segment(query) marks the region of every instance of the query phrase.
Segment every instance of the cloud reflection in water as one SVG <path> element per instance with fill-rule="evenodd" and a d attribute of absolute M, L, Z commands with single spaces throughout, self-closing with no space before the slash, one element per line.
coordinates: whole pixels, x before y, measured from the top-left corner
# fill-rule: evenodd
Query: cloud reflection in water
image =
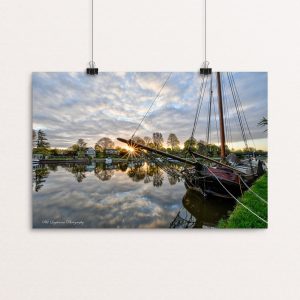
<path fill-rule="evenodd" d="M 183 182 L 177 182 L 158 168 L 152 169 L 145 165 L 137 168 L 128 168 L 126 172 L 119 170 L 106 170 L 104 166 L 98 164 L 94 167 L 78 166 L 59 166 L 55 168 L 43 168 L 35 171 L 33 175 L 33 228 L 40 228 L 47 227 L 56 228 L 67 227 L 90 228 L 162 228 L 167 227 L 175 216 L 182 204 L 182 198 L 185 193 Z M 37 177 L 35 173 L 46 174 L 46 177 Z M 73 224 L 68 221 L 76 222 L 83 221 L 83 224 Z M 53 224 L 56 220 L 61 223 Z"/>

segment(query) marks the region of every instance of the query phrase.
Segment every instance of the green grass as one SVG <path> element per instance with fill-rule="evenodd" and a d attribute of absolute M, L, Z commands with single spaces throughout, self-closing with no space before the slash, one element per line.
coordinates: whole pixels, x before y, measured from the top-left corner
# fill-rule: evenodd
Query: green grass
<path fill-rule="evenodd" d="M 269 225 L 262 221 L 246 209 L 239 204 L 237 204 L 234 210 L 230 216 L 227 220 L 221 219 L 218 225 L 219 228 L 267 228 Z M 265 220 L 268 220 L 268 205 L 265 203 L 250 191 L 247 191 L 239 200 L 245 205 Z M 268 200 L 268 179 L 267 175 L 264 175 L 256 181 L 251 187 L 252 190 L 261 197 L 266 200 Z"/>

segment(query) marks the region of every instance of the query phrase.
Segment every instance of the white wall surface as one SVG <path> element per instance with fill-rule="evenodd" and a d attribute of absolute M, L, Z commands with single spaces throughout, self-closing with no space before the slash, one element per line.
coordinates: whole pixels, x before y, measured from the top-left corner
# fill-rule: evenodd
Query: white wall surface
<path fill-rule="evenodd" d="M 31 128 L 31 71 L 82 71 L 90 59 L 90 0 L 0 0 L 0 142 L 0 299 L 44 300 L 65 299 L 263 299 L 300 299 L 300 241 L 299 216 L 300 212 L 299 179 L 299 149 L 300 57 L 299 26 L 300 0 L 277 1 L 271 0 L 208 0 L 208 57 L 214 70 L 247 71 L 269 71 L 269 179 L 270 183 L 269 202 L 269 230 L 234 230 L 230 231 L 210 230 L 181 231 L 161 230 L 31 230 L 31 157 L 30 150 Z M 203 59 L 203 0 L 109 0 L 95 0 L 95 61 L 101 71 L 198 71 Z"/>

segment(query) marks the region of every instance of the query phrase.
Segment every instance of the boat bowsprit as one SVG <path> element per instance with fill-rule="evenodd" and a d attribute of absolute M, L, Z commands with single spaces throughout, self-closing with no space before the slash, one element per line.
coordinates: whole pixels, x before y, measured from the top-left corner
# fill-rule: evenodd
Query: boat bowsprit
<path fill-rule="evenodd" d="M 138 126 L 131 139 L 127 140 L 119 137 L 118 140 L 144 152 L 144 156 L 151 156 L 153 162 L 159 165 L 163 165 L 169 162 L 176 163 L 183 163 L 185 167 L 181 172 L 181 176 L 184 178 L 186 187 L 199 192 L 206 197 L 212 196 L 223 198 L 232 198 L 240 195 L 260 176 L 266 171 L 266 166 L 263 161 L 254 157 L 240 160 L 233 154 L 228 155 L 229 149 L 226 144 L 226 139 L 232 138 L 230 121 L 227 104 L 228 104 L 228 92 L 224 93 L 224 75 L 217 71 L 215 78 L 217 83 L 213 83 L 214 74 L 206 75 L 202 83 L 191 136 L 190 139 L 192 145 L 194 138 L 203 101 L 204 95 L 209 95 L 206 137 L 205 146 L 206 150 L 201 149 L 188 149 L 188 155 L 184 158 L 178 155 L 171 154 L 165 151 L 141 144 L 134 141 L 134 134 L 140 126 L 142 122 Z M 249 150 L 247 139 L 250 137 L 254 143 L 252 135 L 250 131 L 232 73 L 227 72 L 228 83 L 232 96 L 233 101 L 241 131 L 241 137 L 245 144 L 245 148 Z M 216 128 L 217 136 L 220 137 L 220 146 L 218 146 L 220 156 L 220 160 L 208 157 L 211 140 L 211 115 L 214 110 L 214 86 L 217 90 L 217 94 L 219 113 L 218 117 L 219 121 L 219 127 L 217 124 L 217 119 L 215 114 Z M 209 91 L 204 92 L 207 86 L 210 86 Z M 143 121 L 149 111 L 149 109 L 142 120 Z"/>

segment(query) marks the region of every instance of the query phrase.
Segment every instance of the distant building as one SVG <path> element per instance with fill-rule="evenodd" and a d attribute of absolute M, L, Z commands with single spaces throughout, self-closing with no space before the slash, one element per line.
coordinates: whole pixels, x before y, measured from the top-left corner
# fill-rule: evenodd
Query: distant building
<path fill-rule="evenodd" d="M 94 158 L 96 157 L 96 152 L 94 148 L 90 147 L 86 149 L 85 154 L 87 156 Z"/>
<path fill-rule="evenodd" d="M 43 154 L 33 154 L 32 157 L 33 162 L 34 161 L 38 161 L 42 159 L 43 159 Z"/>
<path fill-rule="evenodd" d="M 105 149 L 105 154 L 109 155 L 113 155 L 118 156 L 120 154 L 118 150 L 114 149 Z"/>

